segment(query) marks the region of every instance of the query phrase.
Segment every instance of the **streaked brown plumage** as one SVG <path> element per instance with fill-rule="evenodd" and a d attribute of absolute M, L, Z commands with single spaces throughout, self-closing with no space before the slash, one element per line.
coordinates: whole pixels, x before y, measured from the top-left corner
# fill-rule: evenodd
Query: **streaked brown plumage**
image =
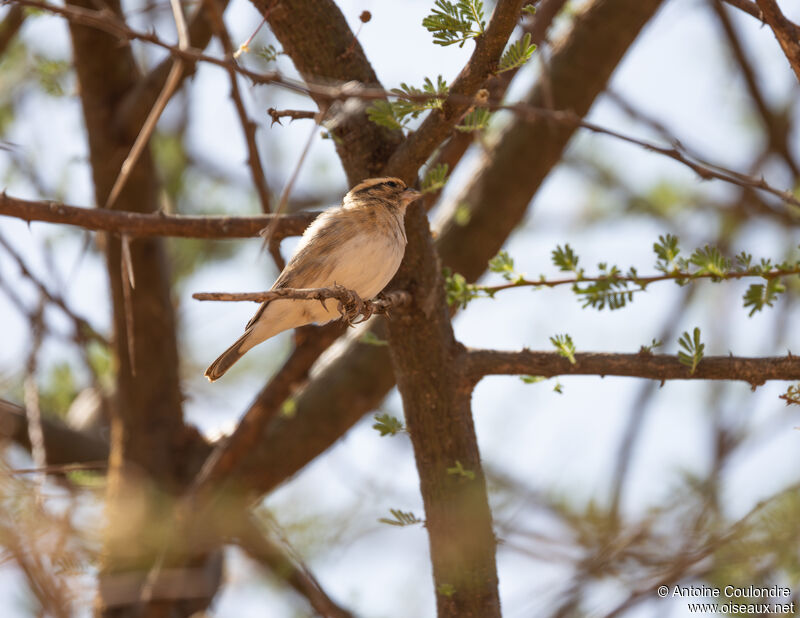
<path fill-rule="evenodd" d="M 295 253 L 271 289 L 328 287 L 338 284 L 354 291 L 364 300 L 371 299 L 386 286 L 396 272 L 404 254 L 406 242 L 404 216 L 407 205 L 419 197 L 420 193 L 407 187 L 402 180 L 390 177 L 367 179 L 346 193 L 341 207 L 325 211 L 307 228 Z M 211 381 L 217 380 L 245 353 L 256 345 L 283 331 L 312 323 L 326 323 L 341 317 L 334 303 L 328 303 L 328 310 L 317 300 L 277 299 L 263 303 L 245 328 L 245 333 L 210 365 L 204 375 Z"/>

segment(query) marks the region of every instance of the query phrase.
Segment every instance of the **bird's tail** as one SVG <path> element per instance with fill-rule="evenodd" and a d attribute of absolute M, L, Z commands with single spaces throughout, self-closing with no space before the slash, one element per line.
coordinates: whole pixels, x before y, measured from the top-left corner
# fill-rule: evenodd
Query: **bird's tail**
<path fill-rule="evenodd" d="M 204 376 L 211 382 L 215 381 L 224 375 L 253 345 L 248 340 L 252 333 L 252 329 L 247 329 L 244 334 L 218 357 L 205 371 Z"/>

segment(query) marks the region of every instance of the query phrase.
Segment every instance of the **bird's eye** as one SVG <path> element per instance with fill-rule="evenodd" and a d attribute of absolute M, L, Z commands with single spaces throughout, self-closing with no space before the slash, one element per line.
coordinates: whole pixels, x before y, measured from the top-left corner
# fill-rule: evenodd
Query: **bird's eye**
<path fill-rule="evenodd" d="M 398 183 L 394 181 L 388 181 L 386 184 L 390 187 L 395 189 L 399 187 Z"/>

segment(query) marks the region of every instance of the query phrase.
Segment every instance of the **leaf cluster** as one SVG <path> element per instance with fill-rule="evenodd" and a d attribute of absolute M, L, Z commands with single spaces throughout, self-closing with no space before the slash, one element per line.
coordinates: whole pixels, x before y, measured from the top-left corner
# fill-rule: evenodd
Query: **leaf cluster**
<path fill-rule="evenodd" d="M 421 89 L 401 82 L 400 87 L 392 89 L 391 93 L 398 98 L 394 101 L 384 100 L 376 100 L 366 110 L 369 120 L 381 126 L 394 130 L 401 130 L 407 127 L 410 120 L 418 118 L 423 112 L 433 109 L 440 109 L 449 92 L 449 86 L 440 74 L 434 84 L 430 78 L 426 77 Z"/>
<path fill-rule="evenodd" d="M 390 509 L 390 512 L 394 519 L 384 518 L 379 518 L 378 522 L 390 525 L 401 527 L 423 523 L 423 520 L 417 518 L 413 512 L 407 512 L 397 509 Z"/>
<path fill-rule="evenodd" d="M 393 436 L 405 430 L 403 423 L 395 417 L 387 413 L 374 415 L 375 422 L 372 426 L 372 428 L 378 431 L 381 437 L 384 437 L 388 435 Z"/>
<path fill-rule="evenodd" d="M 575 354 L 576 352 L 576 348 L 574 342 L 569 334 L 564 334 L 562 335 L 557 335 L 550 337 L 550 342 L 561 356 L 568 359 L 571 364 L 576 364 Z"/>
<path fill-rule="evenodd" d="M 421 189 L 423 194 L 434 193 L 443 189 L 446 183 L 449 170 L 449 165 L 445 163 L 440 163 L 428 169 L 421 184 Z"/>
<path fill-rule="evenodd" d="M 704 354 L 705 346 L 701 341 L 700 336 L 701 332 L 699 328 L 695 327 L 691 336 L 685 331 L 679 340 L 680 350 L 677 355 L 680 362 L 690 368 L 690 373 L 694 373 Z"/>
<path fill-rule="evenodd" d="M 526 33 L 522 39 L 510 45 L 501 58 L 498 66 L 497 73 L 500 73 L 518 68 L 525 64 L 531 57 L 537 47 L 536 45 L 531 43 L 531 33 Z"/>
<path fill-rule="evenodd" d="M 486 25 L 482 0 L 458 0 L 454 2 L 447 0 L 436 0 L 435 7 L 430 14 L 423 19 L 422 26 L 433 34 L 434 43 L 443 46 L 458 44 L 461 48 L 467 40 L 480 36 L 484 31 Z"/>

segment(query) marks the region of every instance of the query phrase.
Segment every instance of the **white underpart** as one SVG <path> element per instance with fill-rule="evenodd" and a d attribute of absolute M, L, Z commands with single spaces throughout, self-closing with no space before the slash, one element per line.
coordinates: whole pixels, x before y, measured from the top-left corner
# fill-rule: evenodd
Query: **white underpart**
<path fill-rule="evenodd" d="M 346 239 L 327 255 L 325 259 L 336 266 L 327 277 L 321 277 L 304 282 L 304 287 L 313 288 L 330 287 L 337 284 L 353 290 L 364 300 L 370 300 L 387 285 L 398 269 L 406 247 L 399 245 L 395 239 L 382 234 L 375 234 L 374 230 L 369 234 L 360 234 Z M 281 331 L 312 323 L 323 324 L 342 317 L 337 309 L 338 301 L 332 298 L 325 302 L 327 311 L 319 301 L 287 300 L 271 301 L 252 328 L 252 333 L 240 350 L 244 352 Z M 300 251 L 314 232 L 312 225 L 304 235 L 296 251 Z"/>

